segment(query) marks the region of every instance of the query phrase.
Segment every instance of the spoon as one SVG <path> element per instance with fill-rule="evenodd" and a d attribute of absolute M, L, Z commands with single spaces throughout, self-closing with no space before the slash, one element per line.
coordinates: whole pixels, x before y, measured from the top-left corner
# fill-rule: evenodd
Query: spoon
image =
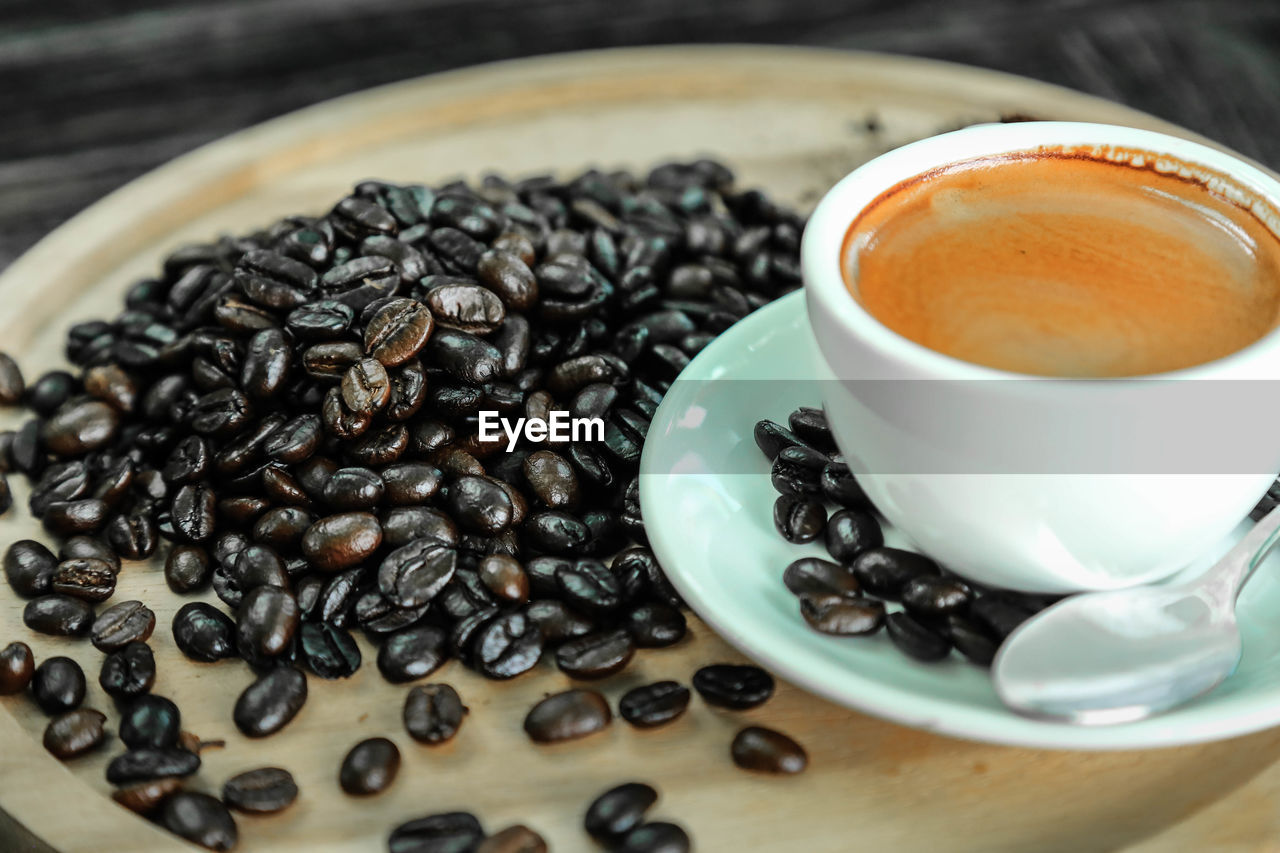
<path fill-rule="evenodd" d="M 1234 548 L 1202 575 L 1185 583 L 1080 594 L 1063 600 L 1026 621 L 1009 636 L 994 659 L 992 669 L 995 689 L 1001 700 L 1015 712 L 1036 718 L 1090 725 L 1101 725 L 1136 721 L 1167 710 L 1211 691 L 1233 672 L 1241 657 L 1242 644 L 1235 612 L 1237 594 L 1280 537 L 1280 507 L 1265 515 Z"/>

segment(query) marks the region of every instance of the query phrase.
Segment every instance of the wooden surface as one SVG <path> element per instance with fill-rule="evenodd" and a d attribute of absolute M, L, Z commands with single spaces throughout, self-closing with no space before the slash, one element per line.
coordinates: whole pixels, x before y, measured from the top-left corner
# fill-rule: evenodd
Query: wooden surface
<path fill-rule="evenodd" d="M 905 53 L 963 62 L 1030 76 L 1121 101 L 1210 136 L 1274 167 L 1280 163 L 1280 3 L 1265 0 L 657 0 L 145 0 L 10 0 L 0 5 L 0 191 L 0 268 L 53 227 L 120 184 L 198 145 L 289 110 L 376 85 L 481 62 L 560 51 L 672 42 L 777 42 Z"/>
<path fill-rule="evenodd" d="M 300 801 L 280 817 L 239 819 L 243 850 L 383 849 L 390 828 L 415 816 L 461 808 L 475 811 L 491 831 L 520 820 L 543 832 L 558 852 L 594 849 L 579 828 L 582 810 L 595 793 L 626 779 L 651 780 L 663 793 L 655 814 L 688 826 L 700 851 L 791 850 L 821 853 L 855 850 L 1264 850 L 1280 835 L 1280 731 L 1182 749 L 1100 754 L 1028 751 L 946 739 L 871 719 L 783 686 L 765 707 L 742 714 L 715 711 L 695 698 L 688 715 L 665 729 L 640 733 L 618 720 L 607 732 L 580 743 L 536 748 L 520 731 L 523 714 L 536 699 L 569 683 L 549 663 L 511 683 L 488 682 L 452 663 L 431 678 L 455 684 L 472 711 L 455 743 L 436 750 L 416 745 L 403 733 L 399 712 L 408 687 L 385 684 L 370 662 L 349 682 L 312 681 L 308 705 L 281 734 L 257 743 L 240 737 L 229 720 L 235 697 L 252 676 L 242 662 L 196 665 L 176 653 L 167 625 L 182 600 L 167 590 L 155 563 L 127 565 L 115 597 L 144 599 L 158 612 L 156 692 L 174 698 L 185 712 L 184 726 L 206 739 L 226 738 L 227 749 L 209 751 L 192 787 L 213 792 L 234 772 L 273 762 L 293 770 L 302 790 Z M 1039 84 L 971 69 L 884 57 L 774 49 L 725 48 L 602 53 L 491 67 L 400 84 L 327 104 L 228 138 L 151 173 L 76 217 L 0 275 L 0 335 L 31 375 L 58 362 L 64 327 L 73 321 L 112 312 L 127 284 L 153 270 L 165 251 L 187 240 L 263 225 L 285 213 L 322 210 L 356 181 L 369 176 L 433 182 L 499 168 L 516 176 L 543 169 L 576 170 L 590 164 L 644 167 L 664 158 L 713 153 L 735 166 L 742 180 L 807 208 L 831 182 L 868 157 L 919 136 L 1008 113 L 1168 127 L 1119 106 Z M 0 806 L 60 850 L 174 850 L 182 844 L 110 802 L 101 771 L 119 744 L 64 766 L 47 756 L 37 742 L 46 720 L 26 696 L 0 699 Z M 795 735 L 809 750 L 812 766 L 798 778 L 763 778 L 732 767 L 727 748 L 735 729 L 756 721 Z M 613 703 L 629 686 L 662 677 L 687 682 L 697 665 L 740 658 L 694 619 L 691 638 L 672 649 L 643 652 L 626 672 L 601 685 Z M 385 795 L 357 802 L 338 793 L 337 765 L 352 743 L 375 734 L 396 739 L 405 760 L 398 781 Z M 59 652 L 79 659 L 95 683 L 101 656 L 87 643 L 34 636 L 20 625 L 22 602 L 0 589 L 0 641 L 25 638 L 41 658 Z M 39 534 L 20 508 L 0 521 L 0 541 Z M 112 711 L 94 682 L 87 705 Z M 0 835 L 0 850 L 22 844 Z"/>

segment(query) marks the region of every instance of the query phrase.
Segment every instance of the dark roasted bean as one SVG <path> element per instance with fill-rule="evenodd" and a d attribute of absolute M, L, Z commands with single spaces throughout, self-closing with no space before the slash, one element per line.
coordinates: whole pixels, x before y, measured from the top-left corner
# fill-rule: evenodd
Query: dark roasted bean
<path fill-rule="evenodd" d="M 186 791 L 178 791 L 164 799 L 161 809 L 160 822 L 167 830 L 188 841 L 211 850 L 228 851 L 235 847 L 238 841 L 238 833 L 234 820 L 224 805 L 218 800 L 206 794 Z"/>
<path fill-rule="evenodd" d="M 144 695 L 133 699 L 123 711 L 119 733 L 121 741 L 131 750 L 150 749 L 166 749 L 177 746 L 181 729 L 181 715 L 177 705 L 167 698 L 153 695 Z"/>
<path fill-rule="evenodd" d="M 106 537 L 114 551 L 126 559 L 139 560 L 148 558 L 154 551 L 157 544 L 158 532 L 156 523 L 148 513 L 139 508 L 126 514 L 120 514 L 113 517 L 106 526 Z M 192 531 L 198 532 L 202 529 L 192 526 Z"/>
<path fill-rule="evenodd" d="M 6 578 L 12 590 L 17 594 L 24 597 L 33 597 L 50 593 L 52 577 L 58 565 L 58 561 L 46 546 L 33 540 L 25 539 L 13 543 L 6 551 L 3 561 Z"/>
<path fill-rule="evenodd" d="M 23 621 L 27 627 L 37 632 L 57 636 L 81 636 L 87 634 L 91 628 L 94 614 L 92 605 L 83 600 L 59 594 L 47 594 L 29 601 L 23 611 Z"/>
<path fill-rule="evenodd" d="M 141 641 L 132 641 L 106 655 L 103 660 L 99 676 L 99 684 L 106 693 L 116 699 L 125 699 L 141 695 L 151 690 L 154 684 L 156 673 L 155 661 L 151 648 Z"/>
<path fill-rule="evenodd" d="M 624 628 L 611 631 L 588 635 L 564 642 L 556 651 L 555 657 L 558 668 L 571 677 L 582 679 L 594 679 L 606 677 L 622 670 L 630 661 L 634 654 L 636 646 L 629 633 Z"/>
<path fill-rule="evenodd" d="M 515 254 L 496 247 L 485 252 L 478 259 L 476 270 L 481 281 L 499 297 L 509 310 L 524 311 L 533 306 L 538 297 L 537 279 L 526 262 Z"/>
<path fill-rule="evenodd" d="M 365 327 L 364 338 L 365 351 L 384 365 L 391 366 L 402 364 L 417 354 L 428 341 L 434 327 L 434 321 L 429 310 L 425 305 L 410 299 L 393 299 L 380 308 Z"/>
<path fill-rule="evenodd" d="M 121 566 L 121 561 L 115 551 L 100 539 L 86 536 L 74 536 L 64 541 L 58 552 L 58 561 L 64 561 L 82 558 L 91 558 L 101 560 L 108 563 L 118 572 Z"/>
<path fill-rule="evenodd" d="M 556 588 L 570 606 L 591 614 L 608 614 L 619 608 L 624 600 L 624 591 L 619 576 L 602 562 L 592 558 L 584 558 L 560 566 L 555 572 Z"/>
<path fill-rule="evenodd" d="M 13 358 L 6 353 L 0 352 L 0 405 L 14 405 L 21 401 L 26 388 L 22 373 Z"/>
<path fill-rule="evenodd" d="M 927 627 L 917 619 L 904 612 L 899 612 L 888 615 L 885 621 L 887 632 L 894 645 L 909 656 L 921 661 L 936 661 L 946 657 L 951 649 L 951 643 L 948 638 L 937 633 Z"/>
<path fill-rule="evenodd" d="M 307 374 L 317 379 L 340 379 L 348 368 L 363 358 L 363 351 L 358 344 L 348 341 L 332 341 L 312 345 L 302 352 L 301 358 L 303 367 Z"/>
<path fill-rule="evenodd" d="M 385 486 L 385 496 L 388 503 L 393 506 L 423 504 L 430 500 L 438 491 L 443 480 L 442 472 L 433 466 L 421 463 L 401 463 L 386 467 L 381 472 L 381 479 Z"/>
<path fill-rule="evenodd" d="M 112 792 L 112 798 L 118 803 L 136 813 L 146 816 L 155 812 L 167 797 L 180 790 L 183 781 L 178 777 L 168 777 L 166 778 L 152 779 L 129 784 Z"/>
<path fill-rule="evenodd" d="M 423 744 L 436 745 L 448 741 L 456 735 L 468 710 L 454 688 L 446 684 L 426 684 L 414 688 L 407 694 L 402 716 L 406 730 L 413 739 Z"/>
<path fill-rule="evenodd" d="M 247 814 L 273 814 L 288 808 L 297 798 L 298 788 L 291 774 L 283 768 L 271 767 L 262 767 L 237 774 L 226 781 L 222 789 L 222 800 L 231 808 Z"/>
<path fill-rule="evenodd" d="M 472 334 L 486 335 L 495 331 L 503 324 L 506 312 L 502 302 L 494 292 L 478 285 L 455 283 L 432 288 L 427 294 L 425 301 L 434 317 L 441 327 L 455 329 Z"/>
<path fill-rule="evenodd" d="M 530 587 L 528 577 L 517 559 L 507 554 L 491 554 L 482 559 L 478 570 L 480 579 L 496 597 L 505 601 L 516 603 L 522 603 L 528 600 Z"/>
<path fill-rule="evenodd" d="M 481 823 L 472 815 L 464 812 L 450 812 L 427 816 L 406 822 L 396 827 L 390 835 L 388 842 L 389 853 L 468 853 L 475 850 L 485 837 Z"/>
<path fill-rule="evenodd" d="M 449 485 L 446 494 L 446 504 L 458 524 L 472 532 L 484 534 L 496 534 L 506 529 L 512 521 L 513 506 L 507 492 L 497 483 L 478 476 L 462 476 Z"/>
<path fill-rule="evenodd" d="M 547 843 L 537 832 L 521 824 L 517 824 L 505 828 L 483 840 L 475 849 L 475 853 L 549 853 Z"/>
<path fill-rule="evenodd" d="M 947 633 L 954 646 L 970 661 L 980 666 L 990 666 L 998 648 L 998 644 L 986 631 L 973 621 L 961 616 L 951 615 L 947 622 Z"/>
<path fill-rule="evenodd" d="M 433 539 L 420 539 L 394 550 L 384 559 L 378 572 L 378 583 L 383 595 L 399 607 L 412 608 L 426 604 L 437 595 L 452 578 L 457 566 L 457 551 Z"/>
<path fill-rule="evenodd" d="M 904 606 L 911 614 L 927 618 L 957 614 L 967 611 L 974 594 L 970 586 L 959 579 L 930 575 L 915 578 L 907 582 L 901 589 L 900 596 Z"/>
<path fill-rule="evenodd" d="M 280 552 L 296 552 L 306 531 L 315 520 L 311 513 L 299 507 L 276 507 L 268 511 L 258 518 L 253 527 L 253 535 L 255 540 Z"/>
<path fill-rule="evenodd" d="M 574 689 L 550 695 L 537 703 L 528 713 L 524 722 L 524 730 L 535 743 L 552 743 L 584 737 L 604 729 L 611 721 L 612 716 L 608 703 L 600 693 L 589 690 Z"/>
<path fill-rule="evenodd" d="M 731 747 L 731 757 L 736 765 L 745 769 L 761 772 L 783 774 L 794 774 L 802 772 L 807 767 L 807 755 L 804 749 L 790 737 L 773 730 L 757 726 L 751 726 L 741 730 L 734 738 Z"/>
<path fill-rule="evenodd" d="M 756 666 L 748 665 L 715 664 L 700 668 L 693 676 L 692 685 L 708 704 L 728 709 L 741 710 L 757 707 L 767 701 L 773 694 L 774 680 L 768 673 Z"/>
<path fill-rule="evenodd" d="M 351 512 L 326 517 L 317 521 L 308 528 L 302 539 L 302 549 L 304 554 L 315 566 L 324 571 L 333 572 L 359 564 L 374 553 L 382 542 L 382 532 L 376 516 L 366 512 Z"/>
<path fill-rule="evenodd" d="M 625 624 L 637 646 L 643 648 L 654 648 L 670 646 L 682 640 L 687 631 L 687 623 L 683 614 L 678 610 L 663 602 L 650 602 L 635 606 L 626 615 Z"/>
<path fill-rule="evenodd" d="M 789 430 L 772 421 L 762 420 L 755 425 L 754 432 L 754 440 L 770 461 L 775 460 L 782 450 L 789 447 L 804 446 L 804 442 Z"/>
<path fill-rule="evenodd" d="M 64 713 L 51 720 L 45 730 L 43 737 L 43 746 L 54 756 L 64 761 L 81 756 L 97 748 L 105 739 L 105 726 L 106 716 L 100 712 L 92 709 L 83 708 Z"/>
<path fill-rule="evenodd" d="M 349 467 L 336 470 L 324 486 L 323 498 L 332 508 L 340 511 L 375 508 L 381 501 L 385 492 L 385 486 L 381 477 L 375 472 L 367 468 L 359 467 Z"/>
<path fill-rule="evenodd" d="M 852 598 L 860 594 L 860 585 L 856 576 L 850 568 L 819 558 L 808 557 L 799 559 L 788 565 L 783 575 L 784 586 L 796 596 L 809 596 L 817 598 L 835 596 Z"/>
<path fill-rule="evenodd" d="M 180 748 L 142 748 L 130 750 L 110 761 L 106 771 L 107 781 L 115 786 L 165 777 L 182 777 L 194 774 L 200 766 L 200 760 L 197 755 Z"/>
<path fill-rule="evenodd" d="M 262 676 L 248 686 L 237 699 L 233 713 L 233 720 L 240 731 L 248 737 L 262 737 L 274 734 L 290 722 L 301 709 L 307 698 L 307 678 L 297 669 L 287 666 L 281 666 Z"/>
<path fill-rule="evenodd" d="M 362 656 L 358 645 L 346 630 L 327 623 L 303 622 L 299 629 L 299 659 L 311 672 L 324 679 L 346 678 L 355 674 L 361 664 Z"/>
<path fill-rule="evenodd" d="M 874 547 L 864 551 L 852 562 L 852 569 L 864 590 L 879 597 L 896 600 L 908 582 L 919 577 L 937 575 L 940 571 L 933 561 L 917 553 L 889 547 Z"/>
<path fill-rule="evenodd" d="M 543 638 L 539 626 L 521 611 L 513 611 L 500 616 L 479 627 L 469 643 L 475 668 L 488 677 L 498 679 L 509 679 L 530 669 L 539 661 L 543 648 Z"/>
<path fill-rule="evenodd" d="M 299 609 L 296 601 L 290 592 L 276 587 L 263 585 L 252 589 L 245 595 L 237 615 L 237 648 L 242 656 L 251 661 L 279 655 L 288 649 L 299 624 Z"/>
<path fill-rule="evenodd" d="M 831 462 L 824 467 L 819 479 L 821 494 L 825 499 L 846 508 L 869 509 L 871 505 L 869 500 L 847 466 L 843 463 Z"/>
<path fill-rule="evenodd" d="M 380 793 L 391 785 L 398 773 L 401 759 L 399 751 L 395 744 L 387 738 L 377 737 L 364 740 L 354 746 L 345 757 L 339 772 L 339 784 L 346 794 L 361 796 Z"/>
<path fill-rule="evenodd" d="M 340 387 L 344 404 L 353 412 L 363 415 L 370 415 L 380 410 L 387 405 L 391 394 L 391 382 L 385 367 L 375 358 L 363 358 L 347 369 L 343 376 Z"/>
<path fill-rule="evenodd" d="M 799 544 L 812 541 L 822 534 L 827 522 L 827 513 L 821 502 L 802 498 L 791 495 L 780 495 L 775 502 L 773 513 L 774 523 L 777 530 L 788 542 Z"/>
<path fill-rule="evenodd" d="M 35 669 L 34 657 L 29 646 L 21 642 L 13 642 L 4 647 L 0 654 L 0 696 L 12 695 L 22 692 L 31 682 Z"/>
<path fill-rule="evenodd" d="M 81 399 L 69 401 L 58 409 L 41 428 L 41 437 L 47 449 L 60 456 L 72 456 L 99 449 L 111 442 L 117 434 L 119 423 L 119 414 L 111 406 L 101 401 Z"/>
<path fill-rule="evenodd" d="M 980 595 L 971 605 L 971 616 L 1000 639 L 1005 638 L 1024 621 L 1034 614 L 1033 610 L 1022 607 L 994 594 Z"/>
<path fill-rule="evenodd" d="M 83 701 L 87 686 L 83 669 L 73 660 L 62 655 L 45 659 L 35 670 L 30 683 L 33 697 L 42 710 L 49 715 L 58 714 L 73 710 Z"/>
<path fill-rule="evenodd" d="M 172 631 L 176 646 L 190 659 L 205 662 L 211 662 L 236 655 L 236 625 L 226 614 L 209 604 L 202 602 L 191 602 L 179 609 L 173 619 Z"/>
<path fill-rule="evenodd" d="M 688 706 L 691 696 L 689 689 L 674 681 L 660 681 L 631 689 L 622 696 L 619 705 L 619 714 L 628 722 L 636 727 L 648 728 L 663 725 L 675 719 L 684 713 Z"/>
<path fill-rule="evenodd" d="M 800 612 L 807 623 L 816 630 L 828 634 L 839 636 L 861 635 L 875 633 L 884 624 L 885 610 L 882 602 L 876 600 L 827 595 L 801 594 L 800 599 Z"/>
<path fill-rule="evenodd" d="M 42 520 L 47 529 L 60 535 L 92 533 L 101 529 L 106 521 L 109 508 L 103 500 L 88 498 L 71 501 L 59 501 L 50 504 Z"/>
<path fill-rule="evenodd" d="M 377 658 L 378 669 L 387 680 L 394 683 L 402 683 L 424 677 L 437 669 L 447 658 L 445 633 L 438 628 L 431 626 L 419 626 L 402 629 L 388 636 L 379 651 Z"/>
<path fill-rule="evenodd" d="M 588 807 L 583 822 L 586 832 L 599 841 L 607 843 L 626 834 L 643 822 L 646 813 L 658 800 L 658 792 L 652 786 L 637 782 L 630 782 L 612 788 L 599 795 Z"/>
<path fill-rule="evenodd" d="M 151 635 L 155 626 L 155 614 L 140 601 L 132 600 L 118 603 L 104 610 L 97 615 L 90 632 L 91 641 L 97 650 L 107 653 L 115 651 L 134 641 L 145 642 Z"/>
<path fill-rule="evenodd" d="M 833 514 L 826 525 L 825 542 L 828 552 L 836 561 L 847 564 L 853 561 L 860 555 L 870 549 L 879 548 L 883 543 L 883 535 L 878 521 L 871 514 L 857 510 L 843 509 Z"/>
<path fill-rule="evenodd" d="M 801 407 L 789 416 L 788 422 L 791 432 L 808 445 L 825 453 L 831 453 L 836 451 L 836 445 L 823 410 L 818 408 Z"/>
<path fill-rule="evenodd" d="M 259 330 L 248 341 L 239 383 L 242 390 L 251 398 L 260 399 L 272 397 L 282 390 L 290 376 L 291 353 L 283 331 L 273 327 Z"/>
<path fill-rule="evenodd" d="M 527 617 L 537 623 L 547 643 L 555 643 L 583 636 L 591 632 L 595 626 L 593 622 L 570 608 L 563 602 L 551 599 L 543 599 L 531 602 L 525 609 Z"/>

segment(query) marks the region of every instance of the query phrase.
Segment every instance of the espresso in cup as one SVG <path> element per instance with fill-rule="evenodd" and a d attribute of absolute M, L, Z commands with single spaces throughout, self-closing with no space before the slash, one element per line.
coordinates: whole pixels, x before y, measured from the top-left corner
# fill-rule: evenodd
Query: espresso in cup
<path fill-rule="evenodd" d="M 1212 361 L 1248 346 L 1280 324 L 1280 241 L 1273 231 L 1280 214 L 1228 178 L 1162 157 L 1157 168 L 1150 154 L 1111 148 L 1047 148 L 965 160 L 898 183 L 861 211 L 846 234 L 842 267 L 848 288 L 864 309 L 893 331 L 932 350 L 979 365 L 1026 374 L 1072 377 L 1134 376 L 1166 372 Z"/>

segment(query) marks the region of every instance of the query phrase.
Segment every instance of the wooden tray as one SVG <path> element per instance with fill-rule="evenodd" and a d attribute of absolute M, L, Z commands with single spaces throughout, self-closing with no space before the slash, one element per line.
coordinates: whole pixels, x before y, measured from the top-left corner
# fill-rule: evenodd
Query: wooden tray
<path fill-rule="evenodd" d="M 828 704 L 784 684 L 766 707 L 742 714 L 719 713 L 696 700 L 687 716 L 665 729 L 641 733 L 620 722 L 586 741 L 544 749 L 528 743 L 519 726 L 528 706 L 568 681 L 548 665 L 509 684 L 490 683 L 451 663 L 433 679 L 453 682 L 473 710 L 455 744 L 432 750 L 411 742 L 399 722 L 405 687 L 388 686 L 370 663 L 348 682 L 311 681 L 311 698 L 297 720 L 274 738 L 250 743 L 230 723 L 231 706 L 251 674 L 239 662 L 200 665 L 180 658 L 168 628 L 180 600 L 167 590 L 156 565 L 134 564 L 124 570 L 116 597 L 145 599 L 157 611 L 158 692 L 179 701 L 186 727 L 206 739 L 226 738 L 227 749 L 208 751 L 193 787 L 215 792 L 230 774 L 272 762 L 292 769 L 303 792 L 292 810 L 272 818 L 239 817 L 243 850 L 383 849 L 389 829 L 410 817 L 459 808 L 474 810 L 491 830 L 521 820 L 543 832 L 557 851 L 594 850 L 580 828 L 581 813 L 594 794 L 625 779 L 651 780 L 663 793 L 655 814 L 688 826 L 700 851 L 996 850 L 1257 850 L 1280 838 L 1280 730 L 1211 745 L 1146 752 L 1099 754 L 1038 752 L 959 741 L 908 730 Z M 597 165 L 643 167 L 666 158 L 713 154 L 733 165 L 742 180 L 807 209 L 833 181 L 867 158 L 912 139 L 1006 114 L 1110 122 L 1180 132 L 1160 121 L 1111 103 L 1019 78 L 916 59 L 795 49 L 726 47 L 614 51 L 514 62 L 410 81 L 332 101 L 240 133 L 185 156 L 115 192 L 50 235 L 0 276 L 0 339 L 31 377 L 59 362 L 64 329 L 72 321 L 114 314 L 127 284 L 154 271 L 164 253 L 182 243 L 263 225 L 286 213 L 323 210 L 362 177 L 432 182 L 494 170 L 516 175 Z M 186 845 L 109 801 L 102 770 L 118 744 L 63 766 L 38 744 L 46 720 L 27 697 L 0 700 L 0 806 L 13 817 L 0 832 L 0 849 L 45 849 L 32 835 L 60 850 L 179 850 Z M 808 746 L 812 767 L 798 778 L 767 778 L 739 771 L 728 761 L 728 740 L 748 721 L 777 726 Z M 336 785 L 337 764 L 356 740 L 385 733 L 400 743 L 405 762 L 394 788 L 374 799 L 346 799 Z M 699 664 L 739 657 L 695 619 L 690 638 L 676 648 L 643 653 L 625 673 L 603 684 L 610 698 L 647 679 L 688 679 Z M 113 711 L 95 683 L 101 656 L 88 644 L 32 635 L 20 622 L 23 602 L 0 588 L 0 644 L 23 638 L 40 658 L 65 653 L 81 661 L 93 684 L 86 705 Z M 17 487 L 17 508 L 0 522 L 0 543 L 41 534 L 25 512 L 26 490 Z"/>

